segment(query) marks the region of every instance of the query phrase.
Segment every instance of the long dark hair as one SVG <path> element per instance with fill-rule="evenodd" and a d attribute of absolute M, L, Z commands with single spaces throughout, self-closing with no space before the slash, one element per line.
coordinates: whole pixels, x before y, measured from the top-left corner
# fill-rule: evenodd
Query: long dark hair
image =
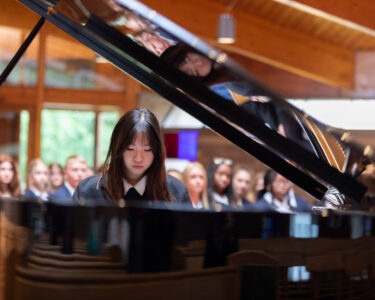
<path fill-rule="evenodd" d="M 277 172 L 272 169 L 268 169 L 264 175 L 264 188 L 259 193 L 258 199 L 262 198 L 266 192 L 269 192 L 273 194 L 273 190 L 272 185 L 276 178 L 278 174 Z"/>
<path fill-rule="evenodd" d="M 194 48 L 180 42 L 175 45 L 169 47 L 161 54 L 160 59 L 178 68 L 185 60 L 188 53 L 193 53 L 201 55 L 207 57 L 198 51 Z M 213 85 L 211 84 L 218 83 L 233 80 L 233 78 L 228 75 L 226 70 L 222 67 L 211 60 L 212 62 L 212 67 L 210 73 L 204 77 L 200 76 L 196 76 L 199 80 L 208 85 Z"/>
<path fill-rule="evenodd" d="M 152 150 L 154 157 L 152 164 L 146 172 L 147 177 L 147 181 L 145 193 L 148 198 L 155 200 L 172 200 L 173 198 L 168 189 L 165 165 L 164 166 L 166 154 L 165 146 L 162 138 L 159 124 L 154 114 L 146 109 L 133 109 L 122 116 L 116 125 L 113 131 L 107 156 L 103 165 L 102 176 L 104 188 L 106 193 L 113 201 L 117 201 L 123 198 L 124 194 L 123 179 L 125 175 L 125 168 L 123 158 L 123 153 L 134 140 L 139 133 L 144 135 L 147 138 Z"/>

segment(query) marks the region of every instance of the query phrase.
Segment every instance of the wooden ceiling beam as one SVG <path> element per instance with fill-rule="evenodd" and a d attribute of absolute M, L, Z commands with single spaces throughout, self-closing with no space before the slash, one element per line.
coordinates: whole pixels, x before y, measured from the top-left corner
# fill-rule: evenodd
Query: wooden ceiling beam
<path fill-rule="evenodd" d="M 330 44 L 304 34 L 277 26 L 254 16 L 233 9 L 233 14 L 236 20 L 237 38 L 236 44 L 225 46 L 226 50 L 273 66 L 326 84 L 339 87 L 352 88 L 353 84 L 354 60 L 354 53 L 348 49 Z M 215 41 L 218 16 L 225 11 L 225 7 L 219 3 L 212 1 L 189 0 L 189 2 L 172 0 L 159 1 L 155 0 L 143 0 L 144 3 L 197 35 L 211 42 Z"/>
<path fill-rule="evenodd" d="M 45 88 L 45 103 L 63 103 L 89 105 L 93 106 L 95 105 L 102 106 L 100 105 L 124 107 L 124 98 L 126 98 L 126 92 L 117 92 L 105 91 L 87 90 L 65 89 L 49 88 Z M 24 87 L 2 86 L 0 90 L 0 106 L 15 105 L 23 105 L 27 107 L 31 106 L 36 104 L 37 91 L 36 87 Z"/>
<path fill-rule="evenodd" d="M 329 18 L 329 16 L 333 16 L 338 19 L 330 18 L 334 21 L 342 25 L 354 28 L 363 32 L 371 34 L 375 37 L 375 24 L 374 19 L 375 1 L 371 0 L 339 0 L 341 1 L 333 0 L 273 0 L 275 1 L 307 11 L 314 14 Z M 319 14 L 319 12 L 323 12 L 325 14 Z M 313 10 L 317 10 L 316 14 Z"/>

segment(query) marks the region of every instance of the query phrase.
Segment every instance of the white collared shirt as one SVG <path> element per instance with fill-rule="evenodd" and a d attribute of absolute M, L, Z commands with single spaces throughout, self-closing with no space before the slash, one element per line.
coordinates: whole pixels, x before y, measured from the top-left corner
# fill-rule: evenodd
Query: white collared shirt
<path fill-rule="evenodd" d="M 192 202 L 191 202 L 194 209 L 202 209 L 203 207 L 202 201 L 200 201 L 196 204 L 195 204 Z"/>
<path fill-rule="evenodd" d="M 225 205 L 229 206 L 227 205 L 229 205 L 229 201 L 228 196 L 224 194 L 223 196 L 222 196 L 215 192 L 214 191 L 212 195 L 215 202 Z"/>
<path fill-rule="evenodd" d="M 74 195 L 75 190 L 66 180 L 64 183 L 65 186 L 68 190 L 71 196 L 73 196 L 73 193 Z"/>
<path fill-rule="evenodd" d="M 274 198 L 273 197 L 272 193 L 268 192 L 266 192 L 263 197 L 267 202 L 275 208 L 275 210 L 281 213 L 293 213 L 293 211 L 289 205 L 287 199 L 282 200 L 284 201 L 279 201 L 278 199 Z"/>
<path fill-rule="evenodd" d="M 48 193 L 45 191 L 41 192 L 34 187 L 32 186 L 31 185 L 29 189 L 36 195 L 36 197 L 44 201 L 47 201 L 48 199 Z"/>
<path fill-rule="evenodd" d="M 131 185 L 127 180 L 123 178 L 124 190 L 124 194 L 126 194 L 130 188 L 134 187 L 139 194 L 143 196 L 144 192 L 145 192 L 147 180 L 147 176 L 144 176 L 138 181 L 136 185 Z"/>

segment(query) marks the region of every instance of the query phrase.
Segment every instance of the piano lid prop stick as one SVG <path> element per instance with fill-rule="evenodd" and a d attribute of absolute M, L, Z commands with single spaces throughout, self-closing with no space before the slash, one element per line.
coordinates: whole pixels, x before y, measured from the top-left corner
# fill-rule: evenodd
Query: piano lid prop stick
<path fill-rule="evenodd" d="M 35 37 L 42 27 L 45 21 L 45 17 L 41 17 L 38 22 L 32 30 L 17 52 L 9 63 L 3 71 L 1 75 L 0 76 L 0 86 L 5 82 L 10 73 L 14 68 L 29 46 L 34 39 Z"/>

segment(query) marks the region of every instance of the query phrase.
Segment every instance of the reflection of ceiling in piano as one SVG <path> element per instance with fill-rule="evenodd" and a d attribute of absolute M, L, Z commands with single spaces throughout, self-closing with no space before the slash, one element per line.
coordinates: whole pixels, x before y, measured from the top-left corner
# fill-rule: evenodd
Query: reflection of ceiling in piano
<path fill-rule="evenodd" d="M 286 0 L 237 0 L 232 11 L 236 21 L 237 33 L 237 42 L 224 48 L 253 73 L 287 96 L 320 96 L 333 97 L 343 96 L 351 97 L 356 96 L 355 85 L 357 78 L 367 76 L 366 70 L 356 71 L 357 59 L 355 52 L 375 50 L 375 27 L 372 14 L 375 9 L 375 2 L 371 0 L 348 0 L 344 1 L 324 0 L 300 0 L 296 1 Z M 215 40 L 217 19 L 231 0 L 197 0 L 183 1 L 165 0 L 161 1 L 151 0 L 141 1 L 216 46 Z M 79 58 L 93 60 L 93 52 L 73 40 L 53 26 L 48 26 L 51 44 L 48 56 L 63 59 Z M 14 0 L 4 0 L 0 14 L 0 25 L 26 29 L 19 34 L 24 37 L 39 18 Z M 0 54 L 9 44 L 9 40 L 2 37 L 0 41 Z M 375 97 L 375 82 L 366 94 L 367 97 Z M 11 43 L 15 47 L 19 42 Z"/>

